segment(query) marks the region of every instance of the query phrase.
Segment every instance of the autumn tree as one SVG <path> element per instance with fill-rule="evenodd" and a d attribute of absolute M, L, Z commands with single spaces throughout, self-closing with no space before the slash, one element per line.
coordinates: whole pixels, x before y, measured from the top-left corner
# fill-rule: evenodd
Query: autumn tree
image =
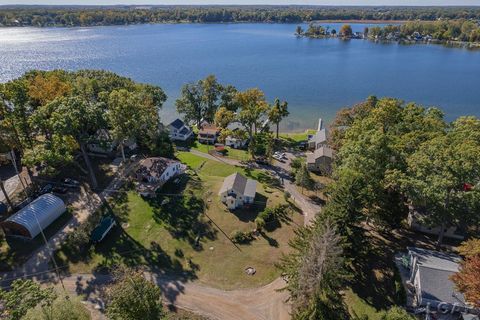
<path fill-rule="evenodd" d="M 275 101 L 271 108 L 269 110 L 268 115 L 268 119 L 273 123 L 276 125 L 276 138 L 278 141 L 279 137 L 279 126 L 281 121 L 289 115 L 288 107 L 288 103 L 284 100 L 281 104 L 279 99 L 275 99 Z"/>
<path fill-rule="evenodd" d="M 475 307 L 480 308 L 480 239 L 473 238 L 463 243 L 459 248 L 460 254 L 464 256 L 465 260 L 461 262 L 460 267 L 458 272 L 452 276 L 452 280 L 455 284 L 458 290 L 464 294 L 468 302 L 472 303 Z"/>
<path fill-rule="evenodd" d="M 354 34 L 353 33 L 351 25 L 348 24 L 344 24 L 341 28 L 339 32 L 343 37 L 350 37 Z"/>
<path fill-rule="evenodd" d="M 236 116 L 234 112 L 230 110 L 225 107 L 221 107 L 216 111 L 215 115 L 214 120 L 216 126 L 223 129 L 227 128 L 229 124 L 235 121 Z"/>

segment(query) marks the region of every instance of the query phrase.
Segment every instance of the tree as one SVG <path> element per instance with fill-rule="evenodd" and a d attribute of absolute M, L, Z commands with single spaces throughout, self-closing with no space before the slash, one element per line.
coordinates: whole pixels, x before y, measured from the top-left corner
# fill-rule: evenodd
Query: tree
<path fill-rule="evenodd" d="M 295 183 L 302 188 L 302 195 L 303 193 L 304 188 L 308 189 L 312 188 L 314 183 L 312 177 L 311 179 L 310 173 L 307 168 L 306 164 L 302 164 L 302 165 L 297 171 L 295 177 Z"/>
<path fill-rule="evenodd" d="M 90 320 L 91 318 L 89 310 L 87 309 L 79 299 L 67 296 L 60 296 L 49 305 L 42 306 L 39 308 L 30 309 L 22 320 L 62 320 L 66 319 L 71 320 Z"/>
<path fill-rule="evenodd" d="M 455 273 L 451 278 L 458 290 L 465 295 L 467 301 L 473 304 L 475 308 L 480 308 L 480 280 L 479 276 L 480 272 L 480 239 L 471 239 L 466 241 L 459 247 L 459 251 L 465 258 L 465 260 L 461 262 L 459 272 Z"/>
<path fill-rule="evenodd" d="M 155 284 L 145 279 L 144 275 L 140 272 L 129 269 L 121 268 L 115 271 L 114 276 L 114 282 L 106 289 L 107 306 L 106 310 L 108 317 L 112 319 L 131 320 L 141 319 L 150 320 L 157 320 L 163 318 L 163 309 L 161 301 L 161 291 Z"/>
<path fill-rule="evenodd" d="M 352 30 L 351 25 L 347 24 L 345 24 L 341 27 L 340 31 L 340 35 L 342 35 L 344 37 L 351 37 L 353 35 L 353 31 Z"/>
<path fill-rule="evenodd" d="M 425 208 L 427 214 L 425 223 L 432 226 L 440 226 L 438 245 L 442 244 L 445 228 L 463 223 L 478 224 L 479 218 L 477 213 L 480 206 L 480 191 L 477 187 L 470 190 L 465 189 L 464 185 L 474 185 L 480 181 L 480 172 L 478 168 L 478 160 L 480 156 L 480 120 L 473 117 L 461 117 L 452 123 L 446 133 L 438 135 L 418 146 L 418 150 L 407 159 L 407 169 L 405 173 L 396 171 L 391 175 L 391 180 L 398 184 L 402 191 L 415 206 Z"/>
<path fill-rule="evenodd" d="M 39 284 L 31 280 L 14 280 L 9 291 L 0 290 L 0 304 L 2 305 L 2 309 L 0 309 L 0 315 L 2 319 L 15 320 L 19 320 L 31 309 L 38 305 L 45 306 L 50 305 L 56 297 L 56 295 L 52 288 L 42 289 Z"/>
<path fill-rule="evenodd" d="M 233 122 L 234 121 L 236 117 L 234 112 L 222 106 L 222 107 L 219 108 L 215 114 L 214 121 L 216 126 L 223 129 L 227 128 L 229 124 Z"/>
<path fill-rule="evenodd" d="M 283 119 L 289 115 L 288 107 L 288 103 L 285 101 L 281 103 L 280 103 L 279 99 L 275 99 L 275 101 L 273 105 L 270 109 L 268 115 L 269 120 L 276 125 L 276 138 L 278 141 L 279 137 L 279 125 L 282 120 Z"/>
<path fill-rule="evenodd" d="M 343 302 L 339 292 L 346 276 L 341 239 L 337 233 L 335 225 L 329 220 L 319 220 L 312 226 L 297 230 L 294 239 L 289 243 L 292 248 L 292 252 L 282 257 L 279 267 L 289 280 L 285 288 L 289 291 L 292 302 L 292 309 L 293 319 L 345 319 Z"/>
<path fill-rule="evenodd" d="M 261 122 L 267 114 L 269 108 L 267 103 L 263 92 L 257 88 L 249 89 L 243 92 L 239 92 L 236 96 L 236 100 L 240 107 L 240 111 L 238 119 L 240 123 L 244 126 L 248 133 L 251 141 L 252 138 L 257 132 L 258 127 L 261 125 Z"/>
<path fill-rule="evenodd" d="M 109 113 L 108 111 L 109 123 L 112 128 L 112 132 L 115 139 L 119 141 L 123 159 L 125 160 L 124 144 L 127 139 L 139 139 L 147 137 L 153 141 L 158 133 L 159 123 L 158 111 L 161 106 L 155 104 L 154 99 L 147 99 L 149 94 L 141 90 L 136 92 L 130 92 L 125 89 L 111 91 L 108 100 Z"/>
<path fill-rule="evenodd" d="M 89 174 L 93 188 L 97 188 L 98 184 L 96 178 L 87 150 L 87 145 L 90 141 L 92 134 L 101 128 L 106 127 L 106 121 L 104 117 L 104 108 L 102 104 L 90 102 L 78 97 L 71 97 L 58 99 L 46 106 L 49 114 L 49 126 L 55 134 L 66 136 L 71 136 L 78 144 Z M 43 107 L 37 111 L 43 112 Z"/>
<path fill-rule="evenodd" d="M 302 25 L 301 27 L 300 25 L 296 27 L 296 32 L 294 33 L 298 36 L 299 36 L 303 35 L 304 31 L 302 27 Z"/>
<path fill-rule="evenodd" d="M 187 84 L 182 87 L 181 96 L 175 102 L 178 113 L 183 114 L 186 122 L 194 122 L 199 129 L 202 121 L 213 122 L 215 114 L 221 102 L 219 99 L 222 93 L 222 86 L 217 81 L 214 75 L 209 75 L 205 79 L 200 80 L 196 83 Z M 225 99 L 227 99 L 228 95 L 225 95 Z"/>

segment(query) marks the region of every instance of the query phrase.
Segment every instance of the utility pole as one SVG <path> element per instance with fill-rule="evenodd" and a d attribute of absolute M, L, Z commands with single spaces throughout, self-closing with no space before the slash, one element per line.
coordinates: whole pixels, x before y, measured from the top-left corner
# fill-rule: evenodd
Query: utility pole
<path fill-rule="evenodd" d="M 5 189 L 5 187 L 3 182 L 4 181 L 0 179 L 0 187 L 3 193 L 8 204 L 12 209 L 13 207 L 13 205 L 10 198 L 9 197 Z"/>

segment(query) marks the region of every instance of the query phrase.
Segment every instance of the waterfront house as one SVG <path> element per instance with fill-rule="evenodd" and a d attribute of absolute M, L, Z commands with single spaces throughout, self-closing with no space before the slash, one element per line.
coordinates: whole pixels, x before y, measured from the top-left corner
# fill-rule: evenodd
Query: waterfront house
<path fill-rule="evenodd" d="M 171 140 L 184 141 L 185 141 L 191 138 L 193 134 L 193 132 L 190 127 L 185 124 L 182 120 L 177 118 L 177 119 L 170 123 L 167 127 L 169 131 L 169 136 Z"/>
<path fill-rule="evenodd" d="M 228 136 L 225 140 L 225 145 L 232 148 L 237 149 L 242 149 L 246 147 L 248 140 L 248 139 L 237 138 L 233 136 Z"/>
<path fill-rule="evenodd" d="M 326 128 L 323 128 L 323 122 L 321 118 L 320 117 L 318 124 L 317 130 L 315 134 L 309 136 L 308 141 L 308 149 L 313 150 L 315 150 L 323 146 L 327 146 L 328 132 Z"/>
<path fill-rule="evenodd" d="M 160 157 L 154 157 L 150 158 L 147 158 L 140 161 L 138 166 L 134 173 L 137 185 L 136 188 L 140 195 L 145 196 L 151 196 L 169 180 L 185 172 L 186 167 L 178 161 L 171 159 Z"/>
<path fill-rule="evenodd" d="M 322 146 L 313 152 L 307 153 L 307 159 L 306 161 L 307 165 L 307 169 L 310 171 L 323 173 L 328 174 L 331 172 L 334 155 L 334 150 L 328 147 Z"/>
<path fill-rule="evenodd" d="M 227 205 L 228 209 L 233 210 L 248 205 L 253 204 L 255 197 L 256 193 L 257 181 L 252 179 L 248 179 L 239 173 L 237 172 L 225 178 L 222 186 L 219 192 L 219 195 L 222 202 Z"/>
<path fill-rule="evenodd" d="M 198 133 L 198 141 L 203 144 L 207 144 L 212 145 L 216 143 L 218 136 L 220 132 L 220 129 L 213 124 L 207 123 L 206 122 L 202 124 L 200 129 Z"/>

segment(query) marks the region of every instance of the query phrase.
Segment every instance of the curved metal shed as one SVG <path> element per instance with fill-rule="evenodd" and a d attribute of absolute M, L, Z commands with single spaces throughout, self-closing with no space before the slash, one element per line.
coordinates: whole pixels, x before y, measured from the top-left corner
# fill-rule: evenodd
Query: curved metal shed
<path fill-rule="evenodd" d="M 2 226 L 7 236 L 14 236 L 32 239 L 36 237 L 41 231 L 45 229 L 54 221 L 66 211 L 66 207 L 62 199 L 52 194 L 44 194 L 39 197 L 10 217 L 3 222 L 2 221 Z"/>

